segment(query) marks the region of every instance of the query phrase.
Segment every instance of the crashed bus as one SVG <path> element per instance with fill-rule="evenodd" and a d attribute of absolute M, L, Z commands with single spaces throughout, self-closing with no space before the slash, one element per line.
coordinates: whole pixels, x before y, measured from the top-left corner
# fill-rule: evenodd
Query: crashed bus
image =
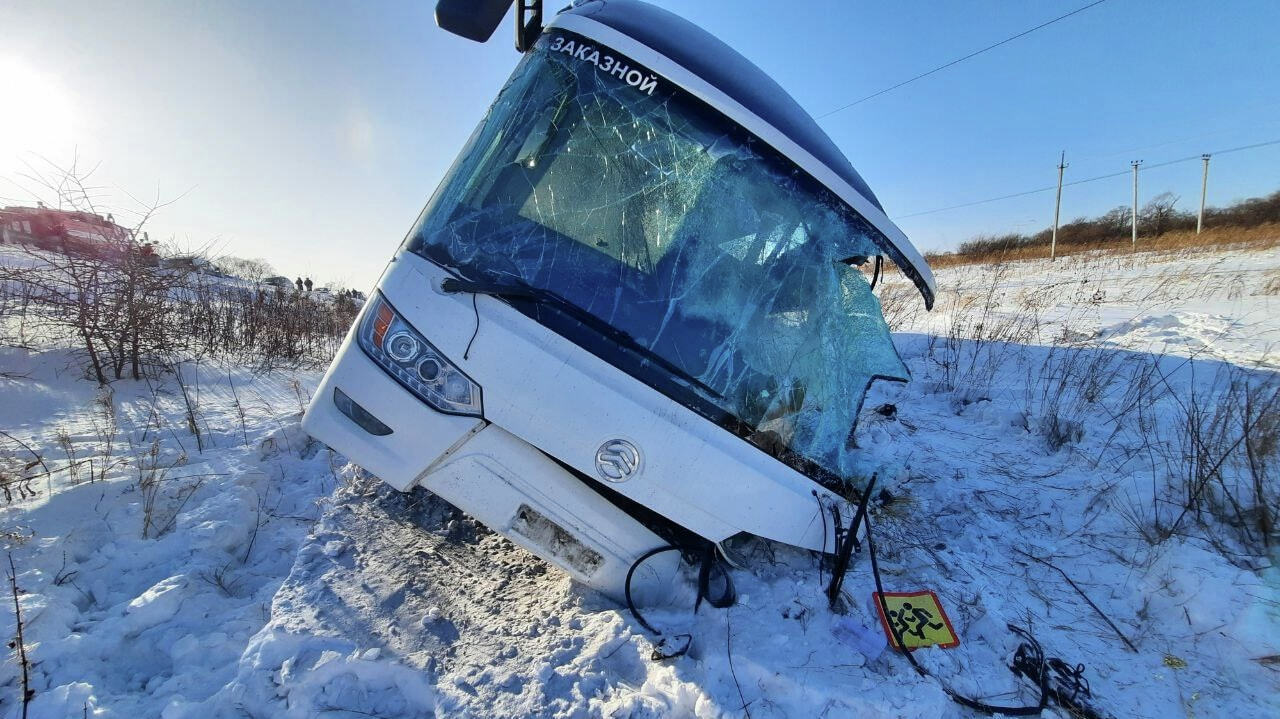
<path fill-rule="evenodd" d="M 543 25 L 517 6 L 522 59 L 387 266 L 305 414 L 305 430 L 400 491 L 422 486 L 583 583 L 616 598 L 627 590 L 660 592 L 678 565 L 678 554 L 647 557 L 664 545 L 713 548 L 741 532 L 820 552 L 837 547 L 840 527 L 826 516 L 828 507 L 853 517 L 857 456 L 852 434 L 868 386 L 875 381 L 907 381 L 909 372 L 895 350 L 872 285 L 887 258 L 932 306 L 935 288 L 929 268 L 852 166 L 811 117 L 769 77 L 721 41 L 673 14 L 633 0 L 578 2 Z M 459 3 L 445 1 L 436 15 L 443 26 L 473 39 L 488 37 L 449 14 Z M 505 11 L 510 1 L 472 3 Z"/>

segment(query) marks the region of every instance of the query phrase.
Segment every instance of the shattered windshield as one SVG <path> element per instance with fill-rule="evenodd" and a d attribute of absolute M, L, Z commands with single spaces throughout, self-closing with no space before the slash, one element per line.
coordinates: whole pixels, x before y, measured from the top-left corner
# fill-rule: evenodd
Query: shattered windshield
<path fill-rule="evenodd" d="M 549 32 L 523 60 L 409 236 L 405 247 L 470 279 L 543 289 L 618 329 L 643 353 L 623 351 L 583 322 L 530 301 L 508 298 L 513 306 L 810 476 L 849 476 L 853 428 L 867 385 L 875 378 L 907 380 L 907 371 L 893 347 L 879 304 L 857 264 L 880 254 L 862 218 L 766 145 L 689 95 L 623 57 L 568 32 Z"/>

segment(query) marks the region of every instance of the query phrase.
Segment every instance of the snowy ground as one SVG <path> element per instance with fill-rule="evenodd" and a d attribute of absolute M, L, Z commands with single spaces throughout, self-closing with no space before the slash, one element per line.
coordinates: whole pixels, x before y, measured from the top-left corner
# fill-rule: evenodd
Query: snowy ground
<path fill-rule="evenodd" d="M 687 629 L 696 637 L 688 657 L 651 663 L 651 642 L 631 616 L 420 491 L 396 494 L 300 433 L 299 412 L 320 375 L 314 372 L 254 374 L 209 364 L 184 366 L 198 439 L 176 380 L 116 384 L 107 396 L 79 377 L 66 353 L 0 349 L 0 428 L 41 454 L 48 468 L 0 508 L 0 530 L 16 565 L 36 717 L 537 716 L 970 717 L 885 646 L 868 601 L 873 586 L 864 553 L 846 580 L 852 608 L 842 616 L 828 611 L 813 555 L 760 541 L 736 545 L 747 569 L 734 571 L 740 601 L 729 610 L 690 611 L 692 593 L 649 615 L 656 624 Z M 1117 717 L 1259 717 L 1280 715 L 1280 571 L 1267 558 L 1243 556 L 1231 536 L 1188 525 L 1161 541 L 1149 541 L 1154 522 L 1172 522 L 1166 487 L 1178 468 L 1160 448 L 1178 438 L 1178 401 L 1221 391 L 1232 368 L 1254 382 L 1274 381 L 1280 334 L 1280 252 L 1167 257 L 1103 257 L 941 270 L 939 306 L 927 316 L 885 298 L 901 353 L 914 373 L 911 385 L 876 388 L 866 402 L 857 440 L 888 493 L 874 514 L 887 591 L 936 590 L 962 639 L 957 649 L 917 651 L 921 662 L 958 691 L 1008 705 L 1035 701 L 1006 666 L 1018 641 L 1004 625 L 1028 627 L 1051 654 L 1084 665 L 1098 702 Z M 12 655 L 0 671 L 0 716 L 20 716 L 18 664 Z M 0 436 L 0 472 L 21 472 L 33 455 Z M 1031 558 L 1046 559 L 1066 573 L 1138 649 L 1135 654 L 1058 571 Z M 6 635 L 14 633 L 13 612 L 0 611 Z"/>

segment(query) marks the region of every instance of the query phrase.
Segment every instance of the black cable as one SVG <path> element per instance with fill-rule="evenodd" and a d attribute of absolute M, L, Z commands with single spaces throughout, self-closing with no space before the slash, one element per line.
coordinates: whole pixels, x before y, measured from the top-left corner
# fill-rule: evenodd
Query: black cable
<path fill-rule="evenodd" d="M 475 321 L 473 333 L 464 352 L 464 360 L 469 359 L 469 353 L 473 343 L 478 333 L 480 321 L 477 304 L 477 295 L 473 293 L 472 295 L 473 305 L 473 310 L 475 317 Z"/>
<path fill-rule="evenodd" d="M 1083 675 L 1085 668 L 1083 664 L 1070 665 L 1056 657 L 1045 658 L 1043 651 L 1030 635 L 1017 630 L 1029 640 L 1019 647 L 1010 667 L 1016 674 L 1037 682 L 1044 681 L 1048 683 L 1048 695 L 1074 719 L 1110 719 L 1109 715 L 1092 704 L 1093 699 L 1088 681 Z"/>
<path fill-rule="evenodd" d="M 880 610 L 893 637 L 896 650 L 904 655 L 917 673 L 923 677 L 932 676 L 915 658 L 907 647 L 901 633 L 895 624 L 888 619 L 889 613 L 878 566 L 870 521 L 870 511 L 863 515 L 866 532 L 866 539 Z M 984 713 L 1014 716 L 1029 716 L 1041 714 L 1046 707 L 1049 698 L 1048 671 L 1042 671 L 1039 680 L 1041 694 L 1039 704 L 1035 706 L 1023 706 L 1013 707 L 993 705 L 961 695 L 938 679 L 941 688 L 954 701 L 964 706 Z M 1043 666 L 1043 653 L 1038 644 L 1026 631 L 1012 625 L 1007 625 L 1009 629 L 1028 640 L 1033 647 L 1032 652 L 1038 652 L 1040 661 Z"/>
<path fill-rule="evenodd" d="M 646 560 L 658 554 L 670 551 L 681 551 L 681 548 L 675 545 L 667 545 L 650 550 L 638 558 L 631 566 L 627 574 L 624 585 L 624 594 L 629 610 L 642 627 L 651 633 L 661 637 L 662 633 L 647 622 L 636 607 L 632 598 L 631 587 L 633 576 L 637 568 Z"/>
<path fill-rule="evenodd" d="M 952 61 L 939 66 L 906 80 L 818 116 L 818 119 L 822 119 L 911 83 L 981 54 L 996 48 L 1100 4 L 1106 0 L 1094 0 L 1096 1 L 1036 26 Z"/>
<path fill-rule="evenodd" d="M 732 605 L 736 599 L 736 589 L 727 570 L 716 558 L 716 546 L 712 543 L 707 543 L 699 570 L 698 590 L 694 608 L 695 613 L 704 599 L 712 606 L 716 608 L 726 608 Z M 718 598 L 714 598 L 709 594 L 711 571 L 718 568 L 725 580 L 725 590 Z"/>
<path fill-rule="evenodd" d="M 1053 185 L 1035 189 L 924 211 L 894 216 L 894 221 L 903 219 L 963 208 L 1055 190 L 1057 186 Z M 1216 151 L 1203 154 L 1220 155 L 1279 144 L 1280 138 Z M 1132 170 L 1127 170 L 1063 183 L 1063 188 L 1131 174 Z M 1143 166 L 1142 170 L 1151 170 L 1194 160 L 1201 160 L 1202 155 L 1194 155 Z"/>
<path fill-rule="evenodd" d="M 827 590 L 829 606 L 834 609 L 837 604 L 843 582 L 850 564 L 852 553 L 855 548 L 860 551 L 861 547 L 856 537 L 858 529 L 863 517 L 866 513 L 871 495 L 877 479 L 877 473 L 873 473 L 861 495 L 854 515 L 847 530 L 838 537 L 837 545 L 835 552 L 836 557 L 832 570 L 832 578 Z"/>
<path fill-rule="evenodd" d="M 821 497 L 816 490 L 812 490 L 812 494 L 817 502 L 819 507 L 819 515 L 822 521 L 822 550 L 818 560 L 819 582 L 820 586 L 824 584 L 822 567 L 826 557 L 827 537 L 826 511 L 823 505 Z"/>
<path fill-rule="evenodd" d="M 736 589 L 728 570 L 717 560 L 715 543 L 708 543 L 704 549 L 699 571 L 697 596 L 694 607 L 695 614 L 704 599 L 712 606 L 718 608 L 727 608 L 736 601 Z M 624 594 L 629 610 L 642 627 L 651 633 L 662 638 L 652 652 L 651 657 L 654 661 L 674 658 L 684 655 L 688 650 L 692 641 L 692 635 L 674 635 L 686 637 L 687 641 L 682 648 L 669 653 L 659 650 L 666 642 L 663 633 L 648 622 L 637 608 L 632 597 L 631 586 L 635 571 L 643 562 L 656 555 L 670 551 L 684 552 L 685 548 L 672 544 L 655 548 L 647 552 L 634 561 L 628 571 L 624 584 Z M 725 590 L 717 597 L 712 597 L 709 592 L 711 572 L 718 568 L 725 580 Z"/>

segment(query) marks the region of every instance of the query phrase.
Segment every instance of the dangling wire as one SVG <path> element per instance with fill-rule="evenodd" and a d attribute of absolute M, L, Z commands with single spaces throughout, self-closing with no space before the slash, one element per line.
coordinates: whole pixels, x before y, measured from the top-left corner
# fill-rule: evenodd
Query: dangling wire
<path fill-rule="evenodd" d="M 835 558 L 832 568 L 832 577 L 827 589 L 829 606 L 834 609 L 840 596 L 842 585 L 850 564 L 852 554 L 854 550 L 861 551 L 861 546 L 857 539 L 857 533 L 867 509 L 878 474 L 873 473 L 861 495 L 854 515 L 846 529 L 842 526 L 837 508 L 833 506 L 833 518 L 835 525 L 836 543 L 834 549 Z"/>
<path fill-rule="evenodd" d="M 708 543 L 703 552 L 702 560 L 699 567 L 698 588 L 694 609 L 695 614 L 704 599 L 713 607 L 724 608 L 731 606 L 736 600 L 736 590 L 729 572 L 717 559 L 717 547 L 715 543 Z M 656 555 L 670 551 L 683 552 L 685 548 L 675 545 L 667 545 L 652 549 L 639 557 L 630 567 L 624 583 L 624 594 L 629 610 L 644 629 L 660 638 L 651 655 L 651 659 L 655 661 L 679 657 L 687 653 L 692 641 L 692 636 L 687 634 L 674 635 L 674 637 L 687 639 L 682 647 L 672 652 L 665 652 L 661 649 L 666 645 L 667 637 L 645 619 L 636 606 L 632 597 L 631 586 L 635 571 L 643 562 Z M 709 593 L 711 573 L 718 569 L 724 578 L 725 590 L 717 597 L 712 597 Z"/>
<path fill-rule="evenodd" d="M 819 515 L 822 521 L 822 549 L 818 561 L 819 583 L 820 585 L 824 584 L 823 577 L 823 564 L 826 560 L 827 550 L 827 534 L 826 509 L 823 504 L 821 495 L 815 490 L 811 492 L 818 504 L 819 510 Z"/>
<path fill-rule="evenodd" d="M 1049 694 L 1048 671 L 1041 671 L 1038 677 L 1030 677 L 1039 684 L 1040 698 L 1038 705 L 1016 707 L 993 705 L 961 695 L 939 680 L 942 689 L 955 702 L 984 713 L 1017 716 L 1029 716 L 1041 714 L 1047 705 Z M 877 560 L 868 510 L 862 517 L 866 530 L 865 539 L 876 587 L 876 595 L 882 615 L 887 618 L 889 613 Z M 893 647 L 904 656 L 919 675 L 926 677 L 932 676 L 916 659 L 907 647 L 900 630 L 894 622 L 886 622 L 894 639 Z M 1028 640 L 1032 663 L 1037 662 L 1043 667 L 1044 661 L 1043 650 L 1028 632 L 1012 625 L 1007 625 L 1009 629 Z"/>
<path fill-rule="evenodd" d="M 473 343 L 478 333 L 480 321 L 477 304 L 477 295 L 473 293 L 472 296 L 474 317 L 475 321 L 473 333 L 464 352 L 464 360 L 469 359 L 469 353 Z"/>
<path fill-rule="evenodd" d="M 735 562 L 726 550 L 722 542 L 712 542 L 718 552 L 721 559 L 732 568 L 740 570 L 745 570 L 746 568 Z"/>
<path fill-rule="evenodd" d="M 681 551 L 681 548 L 675 545 L 667 545 L 650 550 L 638 558 L 631 566 L 627 574 L 624 585 L 624 594 L 629 610 L 642 627 L 653 634 L 661 636 L 662 632 L 657 629 L 647 622 L 635 605 L 632 596 L 631 589 L 632 579 L 637 568 L 646 560 L 656 555 L 670 551 Z"/>

